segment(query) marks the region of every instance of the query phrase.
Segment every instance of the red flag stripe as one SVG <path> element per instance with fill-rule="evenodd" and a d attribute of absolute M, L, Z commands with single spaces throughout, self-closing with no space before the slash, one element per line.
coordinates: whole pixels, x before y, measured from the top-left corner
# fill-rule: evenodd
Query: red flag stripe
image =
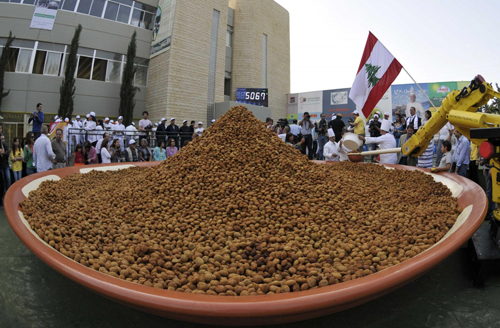
<path fill-rule="evenodd" d="M 392 62 L 383 76 L 371 91 L 362 109 L 362 111 L 365 117 L 368 117 L 379 101 L 394 81 L 400 72 L 403 67 L 395 57 Z"/>
<path fill-rule="evenodd" d="M 378 41 L 378 40 L 370 31 L 369 34 L 368 38 L 361 60 L 359 68 L 357 72 L 357 75 L 359 72 L 364 66 L 366 62 L 370 57 L 372 51 L 375 45 Z"/>

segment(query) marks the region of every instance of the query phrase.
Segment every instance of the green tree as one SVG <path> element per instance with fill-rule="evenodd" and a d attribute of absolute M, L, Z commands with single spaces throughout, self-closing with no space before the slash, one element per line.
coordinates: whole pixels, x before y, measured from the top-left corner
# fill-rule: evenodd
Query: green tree
<path fill-rule="evenodd" d="M 136 32 L 134 31 L 129 44 L 127 52 L 127 60 L 125 66 L 123 70 L 122 81 L 120 93 L 120 100 L 119 115 L 124 117 L 123 125 L 128 126 L 132 121 L 134 108 L 135 106 L 135 102 L 134 98 L 137 91 L 140 91 L 140 89 L 133 85 L 135 74 L 138 66 L 134 64 L 136 56 Z"/>
<path fill-rule="evenodd" d="M 66 64 L 65 75 L 60 88 L 60 103 L 58 113 L 59 116 L 63 118 L 66 117 L 71 118 L 74 108 L 74 96 L 76 89 L 75 82 L 75 78 L 74 78 L 77 66 L 77 53 L 79 46 L 79 40 L 82 29 L 82 26 L 79 24 L 75 31 L 71 44 L 69 53 L 66 59 Z"/>
<path fill-rule="evenodd" d="M 380 79 L 376 77 L 376 74 L 381 67 L 379 66 L 374 66 L 370 64 L 365 64 L 365 68 L 368 76 L 367 75 L 368 83 L 368 87 L 373 87 L 377 84 Z"/>
<path fill-rule="evenodd" d="M 0 57 L 0 110 L 3 98 L 7 97 L 10 92 L 10 89 L 4 92 L 4 74 L 11 56 L 11 45 L 15 38 L 15 37 L 12 36 L 12 32 L 10 30 L 9 35 L 9 36 L 7 40 L 5 45 L 4 45 L 2 53 Z M 0 113 L 1 115 L 1 110 Z"/>

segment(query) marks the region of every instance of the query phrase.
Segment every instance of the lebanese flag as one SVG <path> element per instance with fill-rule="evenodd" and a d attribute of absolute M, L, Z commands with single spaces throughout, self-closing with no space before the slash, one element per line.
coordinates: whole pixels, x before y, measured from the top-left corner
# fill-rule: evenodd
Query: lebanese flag
<path fill-rule="evenodd" d="M 402 65 L 394 57 L 370 31 L 361 61 L 357 74 L 352 86 L 349 97 L 361 109 L 365 117 L 369 116 L 376 105 L 396 78 L 402 69 Z"/>

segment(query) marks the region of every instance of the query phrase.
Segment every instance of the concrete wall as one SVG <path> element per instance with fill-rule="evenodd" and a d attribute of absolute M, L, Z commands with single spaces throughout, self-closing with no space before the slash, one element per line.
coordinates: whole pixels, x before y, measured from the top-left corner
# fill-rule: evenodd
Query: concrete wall
<path fill-rule="evenodd" d="M 151 31 L 112 21 L 91 16 L 62 10 L 58 11 L 53 31 L 48 31 L 29 28 L 35 6 L 7 3 L 0 3 L 0 37 L 7 37 L 10 30 L 19 39 L 49 42 L 70 45 L 76 25 L 81 24 L 83 28 L 80 39 L 80 46 L 88 48 L 123 54 L 126 54 L 131 35 L 137 30 L 137 57 L 149 58 L 149 54 L 152 35 Z M 5 88 L 11 89 L 11 94 L 5 98 L 2 107 L 2 111 L 31 112 L 37 102 L 43 102 L 45 112 L 57 112 L 59 101 L 59 88 L 62 82 L 62 77 L 56 77 L 32 74 L 12 73 L 6 73 L 6 81 Z M 80 114 L 95 111 L 97 115 L 110 116 L 117 116 L 118 112 L 120 83 L 114 83 L 76 79 L 75 113 Z M 136 104 L 134 117 L 141 117 L 140 113 L 145 109 L 147 87 L 141 87 L 141 92 L 136 93 Z M 148 0 L 143 2 L 154 6 L 158 5 L 158 0 Z"/>
<path fill-rule="evenodd" d="M 207 114 L 208 66 L 213 9 L 220 11 L 217 46 L 216 83 L 215 101 L 220 102 L 224 100 L 224 78 L 226 38 L 228 7 L 228 0 L 207 0 L 201 1 L 177 0 L 174 19 L 171 46 L 168 51 L 152 59 L 150 63 L 150 71 L 155 73 L 150 74 L 148 81 L 148 99 L 147 108 L 150 113 L 152 121 L 157 121 L 162 117 L 175 117 L 180 124 L 183 119 L 206 122 Z M 156 70 L 160 70 L 157 75 Z"/>
<path fill-rule="evenodd" d="M 262 81 L 263 59 L 263 34 L 267 34 L 267 86 L 269 90 L 269 105 L 274 121 L 280 118 L 286 118 L 287 95 L 290 91 L 290 47 L 289 24 L 289 12 L 272 0 L 229 0 L 230 7 L 235 9 L 233 41 L 233 52 L 232 85 L 231 99 L 236 100 L 236 88 L 263 88 Z"/>

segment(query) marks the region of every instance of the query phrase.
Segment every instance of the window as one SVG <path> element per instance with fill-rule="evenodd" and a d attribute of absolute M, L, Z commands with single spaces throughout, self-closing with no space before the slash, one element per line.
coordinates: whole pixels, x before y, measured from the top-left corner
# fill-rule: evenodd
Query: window
<path fill-rule="evenodd" d="M 77 0 L 65 0 L 63 5 L 62 8 L 63 10 L 74 11 L 75 9 L 76 3 L 77 5 Z"/>
<path fill-rule="evenodd" d="M 36 1 L 34 0 L 24 0 L 23 3 L 24 4 L 34 5 Z"/>
<path fill-rule="evenodd" d="M 18 48 L 11 48 L 10 51 L 10 59 L 7 65 L 6 70 L 8 72 L 14 72 L 16 71 L 15 67 L 16 68 L 17 61 L 20 49 Z"/>
<path fill-rule="evenodd" d="M 36 74 L 43 74 L 43 73 L 45 62 L 47 52 L 45 51 L 37 51 L 35 55 L 35 59 L 33 69 L 33 73 Z"/>
<path fill-rule="evenodd" d="M 52 52 L 48 52 L 46 57 L 44 70 L 43 74 L 46 75 L 52 75 L 56 76 L 59 75 L 59 71 L 61 63 L 61 53 Z"/>
<path fill-rule="evenodd" d="M 121 71 L 122 63 L 117 61 L 108 61 L 106 76 L 106 82 L 111 82 L 120 83 L 121 81 Z"/>
<path fill-rule="evenodd" d="M 148 68 L 144 66 L 137 66 L 137 70 L 136 71 L 134 85 L 146 86 L 147 84 L 147 74 Z"/>
<path fill-rule="evenodd" d="M 127 23 L 128 25 L 131 8 L 131 7 L 120 5 L 119 12 L 118 10 L 118 15 L 117 19 L 119 22 L 126 23 Z"/>
<path fill-rule="evenodd" d="M 90 9 L 92 2 L 92 0 L 80 0 L 79 5 L 77 11 L 79 13 L 85 14 L 89 14 Z"/>
<path fill-rule="evenodd" d="M 80 56 L 79 57 L 77 72 L 77 78 L 86 79 L 90 79 L 91 74 L 91 70 L 93 58 L 90 57 Z"/>
<path fill-rule="evenodd" d="M 94 58 L 94 63 L 92 75 L 92 80 L 103 81 L 105 81 L 106 73 L 107 61 L 103 59 L 100 59 L 96 58 L 95 60 Z"/>
<path fill-rule="evenodd" d="M 104 0 L 93 0 L 92 6 L 90 11 L 90 15 L 98 17 L 101 17 L 104 8 L 105 2 Z"/>
<path fill-rule="evenodd" d="M 118 10 L 119 6 L 117 3 L 112 2 L 108 2 L 104 17 L 105 18 L 111 20 L 116 20 Z"/>
<path fill-rule="evenodd" d="M 34 51 L 27 49 L 20 49 L 19 54 L 16 65 L 16 72 L 18 72 L 29 73 L 29 69 L 31 58 L 32 52 Z"/>

